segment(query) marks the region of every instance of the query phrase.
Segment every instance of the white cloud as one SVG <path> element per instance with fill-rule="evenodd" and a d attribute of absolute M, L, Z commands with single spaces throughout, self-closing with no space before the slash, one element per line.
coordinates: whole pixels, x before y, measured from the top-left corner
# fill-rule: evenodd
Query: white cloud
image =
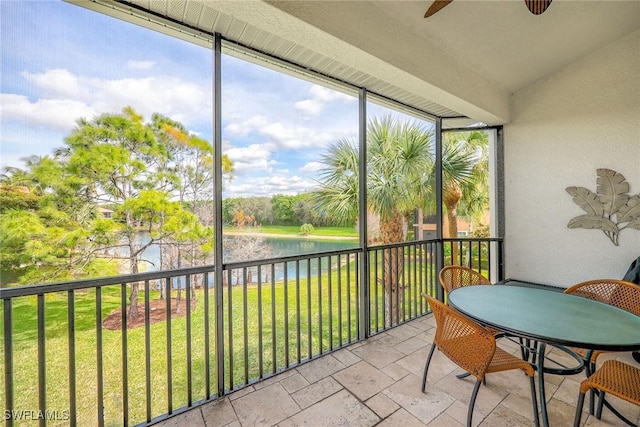
<path fill-rule="evenodd" d="M 317 85 L 313 85 L 309 91 L 314 98 L 320 100 L 327 102 L 330 101 L 337 100 L 349 102 L 355 102 L 356 98 L 352 96 L 347 95 L 341 92 Z"/>
<path fill-rule="evenodd" d="M 265 116 L 257 115 L 252 117 L 241 122 L 236 122 L 228 124 L 225 128 L 225 132 L 232 136 L 246 136 L 251 133 L 257 131 L 266 126 L 268 126 L 268 121 Z"/>
<path fill-rule="evenodd" d="M 157 112 L 179 121 L 187 126 L 198 121 L 210 121 L 212 106 L 211 96 L 208 90 L 190 82 L 171 76 L 156 76 L 141 78 L 101 79 L 77 76 L 65 69 L 55 69 L 40 73 L 23 73 L 23 77 L 35 88 L 40 89 L 44 94 L 43 98 L 35 102 L 28 101 L 24 96 L 21 103 L 32 103 L 31 110 L 44 117 L 31 117 L 30 120 L 37 120 L 43 123 L 54 123 L 62 120 L 66 123 L 73 122 L 80 117 L 89 117 L 97 114 L 120 112 L 124 106 L 131 106 L 148 120 L 153 112 Z M 68 107 L 60 110 L 58 104 Z M 71 117 L 60 117 L 70 113 Z M 23 111 L 30 109 L 23 106 Z M 3 100 L 3 110 L 6 108 Z"/>
<path fill-rule="evenodd" d="M 234 175 L 242 176 L 252 172 L 260 171 L 271 172 L 275 161 L 271 160 L 271 152 L 265 145 L 257 144 L 253 144 L 245 147 L 232 147 L 226 150 L 225 153 L 233 163 L 235 172 Z"/>
<path fill-rule="evenodd" d="M 276 194 L 294 195 L 311 191 L 317 187 L 317 183 L 312 180 L 303 178 L 296 176 L 291 177 L 276 175 L 278 176 L 263 176 L 252 178 L 249 182 L 237 183 L 231 182 L 229 185 L 225 186 L 224 197 L 242 197 L 269 196 Z"/>
<path fill-rule="evenodd" d="M 156 63 L 155 61 L 145 60 L 130 60 L 126 62 L 129 69 L 146 70 L 152 69 L 155 65 Z"/>
<path fill-rule="evenodd" d="M 325 103 L 318 100 L 312 99 L 306 99 L 308 100 L 299 101 L 295 103 L 295 108 L 305 113 L 312 115 L 319 115 L 322 111 Z"/>
<path fill-rule="evenodd" d="M 45 96 L 59 96 L 79 99 L 83 97 L 82 85 L 77 76 L 65 69 L 52 69 L 42 73 L 31 73 L 26 71 L 21 73 L 22 77 L 34 87 L 43 91 Z"/>
<path fill-rule="evenodd" d="M 306 114 L 313 115 L 317 115 L 322 112 L 326 104 L 333 101 L 350 102 L 355 102 L 356 98 L 322 86 L 314 85 L 309 90 L 311 98 L 296 102 L 295 104 L 295 108 Z"/>
<path fill-rule="evenodd" d="M 305 149 L 322 147 L 338 139 L 342 136 L 332 132 L 320 132 L 315 128 L 285 124 L 278 121 L 270 121 L 265 117 L 261 115 L 257 115 L 240 122 L 230 123 L 225 127 L 226 137 L 245 137 L 253 132 L 266 138 L 266 145 L 273 145 L 275 149 Z"/>
<path fill-rule="evenodd" d="M 308 163 L 307 163 L 298 170 L 303 173 L 313 173 L 317 172 L 327 166 L 322 163 L 318 162 L 310 162 Z"/>
<path fill-rule="evenodd" d="M 75 120 L 80 117 L 91 117 L 95 115 L 96 111 L 81 101 L 77 101 L 66 99 L 41 99 L 32 103 L 26 96 L 11 94 L 0 94 L 0 104 L 2 111 L 2 121 L 10 122 L 15 121 L 29 124 L 30 126 L 43 127 L 47 127 L 55 131 L 64 132 L 70 131 L 75 125 Z"/>

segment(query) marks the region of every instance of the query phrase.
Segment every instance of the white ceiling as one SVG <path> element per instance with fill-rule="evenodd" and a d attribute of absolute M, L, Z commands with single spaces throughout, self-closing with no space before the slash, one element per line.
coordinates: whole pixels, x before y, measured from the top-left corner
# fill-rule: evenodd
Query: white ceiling
<path fill-rule="evenodd" d="M 596 50 L 640 28 L 640 1 L 627 1 L 585 0 L 577 1 L 555 0 L 543 14 L 537 16 L 530 13 L 523 0 L 503 0 L 483 1 L 455 0 L 439 12 L 426 19 L 422 17 L 430 1 L 372 1 L 372 5 L 414 33 L 438 46 L 454 58 L 488 79 L 498 83 L 512 93 Z"/>
<path fill-rule="evenodd" d="M 601 0 L 597 1 L 555 0 L 544 14 L 536 16 L 529 12 L 523 0 L 456 0 L 432 17 L 422 18 L 432 0 L 400 1 L 366 0 L 362 1 L 258 0 L 135 0 L 127 1 L 97 0 L 89 7 L 85 1 L 67 0 L 194 41 L 192 36 L 170 30 L 174 23 L 184 23 L 192 29 L 203 31 L 199 39 L 206 40 L 207 34 L 220 33 L 227 39 L 354 85 L 440 116 L 465 116 L 490 124 L 501 124 L 510 121 L 509 107 L 511 94 L 640 28 L 640 0 L 622 1 Z"/>

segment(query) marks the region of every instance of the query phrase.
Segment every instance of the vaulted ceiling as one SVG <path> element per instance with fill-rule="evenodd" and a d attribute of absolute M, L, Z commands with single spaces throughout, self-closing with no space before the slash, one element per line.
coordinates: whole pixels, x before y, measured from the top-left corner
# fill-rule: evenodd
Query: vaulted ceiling
<path fill-rule="evenodd" d="M 171 27 L 171 23 L 182 23 L 196 32 L 203 31 L 202 38 L 217 31 L 227 39 L 382 95 L 440 116 L 465 116 L 490 124 L 503 124 L 510 120 L 509 100 L 513 93 L 557 71 L 590 53 L 640 29 L 640 1 L 600 1 L 554 0 L 547 11 L 537 16 L 530 13 L 522 0 L 483 1 L 456 0 L 430 18 L 422 17 L 432 1 L 273 1 L 245 0 L 223 1 L 199 0 L 142 0 L 122 1 L 96 0 L 91 7 L 179 36 Z M 86 2 L 71 1 L 84 6 Z"/>

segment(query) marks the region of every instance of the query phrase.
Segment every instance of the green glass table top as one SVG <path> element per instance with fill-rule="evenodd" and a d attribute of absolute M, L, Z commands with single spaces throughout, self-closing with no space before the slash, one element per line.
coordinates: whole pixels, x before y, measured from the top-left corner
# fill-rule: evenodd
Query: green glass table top
<path fill-rule="evenodd" d="M 491 286 L 473 286 L 456 289 L 448 294 L 448 301 L 450 306 L 481 323 L 521 336 L 557 344 L 593 349 L 626 351 L 640 349 L 640 317 L 612 306 L 588 299 L 551 290 L 511 285 L 493 285 Z"/>

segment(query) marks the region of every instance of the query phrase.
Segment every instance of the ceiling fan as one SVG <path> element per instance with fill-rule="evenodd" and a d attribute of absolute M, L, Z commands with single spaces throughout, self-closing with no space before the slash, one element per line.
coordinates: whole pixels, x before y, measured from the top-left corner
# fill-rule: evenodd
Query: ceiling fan
<path fill-rule="evenodd" d="M 535 15 L 539 15 L 543 13 L 549 6 L 553 0 L 524 0 L 529 11 Z M 426 18 L 432 16 L 454 0 L 435 0 L 428 9 L 425 13 L 424 17 Z"/>

